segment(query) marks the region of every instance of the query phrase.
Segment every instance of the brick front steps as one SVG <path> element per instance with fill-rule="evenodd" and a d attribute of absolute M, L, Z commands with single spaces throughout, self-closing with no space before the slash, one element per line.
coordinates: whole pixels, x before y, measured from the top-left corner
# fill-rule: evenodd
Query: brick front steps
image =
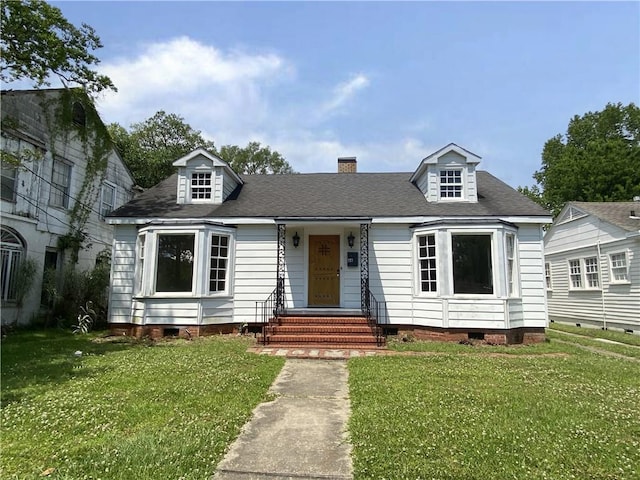
<path fill-rule="evenodd" d="M 284 315 L 275 320 L 271 320 L 265 330 L 266 342 L 263 343 L 264 338 L 258 337 L 258 343 L 271 347 L 288 348 L 308 348 L 314 346 L 325 349 L 374 349 L 384 346 L 384 337 L 376 335 L 378 327 L 371 326 L 365 316 L 340 316 L 336 315 L 326 316 L 302 316 Z"/>

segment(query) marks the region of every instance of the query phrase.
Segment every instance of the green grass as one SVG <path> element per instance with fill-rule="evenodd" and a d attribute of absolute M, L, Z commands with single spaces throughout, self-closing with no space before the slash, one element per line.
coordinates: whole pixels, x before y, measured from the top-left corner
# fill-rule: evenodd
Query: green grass
<path fill-rule="evenodd" d="M 553 353 L 558 351 L 557 346 L 553 346 L 546 342 L 537 344 L 527 345 L 500 345 L 466 344 L 460 344 L 451 342 L 429 341 L 410 341 L 404 342 L 398 338 L 388 337 L 388 348 L 392 350 L 403 352 L 421 352 L 461 354 L 496 353 L 514 355 L 538 355 L 542 353 Z"/>
<path fill-rule="evenodd" d="M 356 479 L 558 479 L 640 479 L 640 363 L 595 355 L 572 346 L 551 342 L 529 348 L 528 353 L 539 351 L 547 355 L 504 355 L 483 348 L 469 347 L 473 353 L 460 356 L 461 346 L 441 344 L 433 349 L 440 354 L 419 356 L 392 356 L 351 359 L 349 363 L 352 415 L 349 423 Z"/>
<path fill-rule="evenodd" d="M 248 341 L 237 338 L 214 337 L 189 341 L 163 342 L 152 346 L 128 342 L 115 343 L 100 341 L 90 336 L 75 336 L 59 333 L 30 333 L 14 334 L 2 341 L 2 451 L 0 476 L 4 479 L 21 479 L 36 478 L 47 469 L 55 469 L 48 479 L 110 479 L 209 478 L 230 442 L 234 439 L 256 405 L 266 398 L 268 388 L 283 365 L 283 359 L 247 354 Z M 84 352 L 80 358 L 73 356 L 76 349 Z"/>
<path fill-rule="evenodd" d="M 576 337 L 572 335 L 568 335 L 559 330 L 547 329 L 547 335 L 549 338 L 559 340 L 565 342 L 569 342 L 618 354 L 633 358 L 640 359 L 640 348 L 635 346 L 620 344 L 613 344 L 606 342 L 599 341 L 595 338 Z"/>
<path fill-rule="evenodd" d="M 555 322 L 549 324 L 549 329 L 561 331 L 596 338 L 600 338 L 614 341 L 630 345 L 640 346 L 640 335 L 614 331 L 610 330 L 603 330 L 595 328 L 583 327 L 579 327 Z"/>

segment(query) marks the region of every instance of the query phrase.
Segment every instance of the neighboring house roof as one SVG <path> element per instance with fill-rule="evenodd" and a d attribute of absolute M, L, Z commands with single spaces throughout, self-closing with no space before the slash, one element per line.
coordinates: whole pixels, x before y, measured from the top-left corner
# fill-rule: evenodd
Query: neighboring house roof
<path fill-rule="evenodd" d="M 477 171 L 479 203 L 457 202 L 428 203 L 420 191 L 410 180 L 412 173 L 330 173 L 271 175 L 241 175 L 244 185 L 237 188 L 222 205 L 200 204 L 176 204 L 177 175 L 173 175 L 156 186 L 146 191 L 127 204 L 111 213 L 109 217 L 146 218 L 265 217 L 278 218 L 338 218 L 436 216 L 532 216 L 549 217 L 549 213 L 541 207 L 506 184 L 484 171 Z"/>
<path fill-rule="evenodd" d="M 640 202 L 568 202 L 565 208 L 573 206 L 582 211 L 630 232 L 636 232 L 640 230 Z M 635 217 L 631 218 L 631 211 L 635 211 Z"/>

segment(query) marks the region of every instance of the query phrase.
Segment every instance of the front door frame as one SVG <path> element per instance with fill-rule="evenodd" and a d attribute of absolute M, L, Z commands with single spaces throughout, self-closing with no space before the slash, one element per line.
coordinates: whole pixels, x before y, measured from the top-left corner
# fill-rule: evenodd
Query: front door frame
<path fill-rule="evenodd" d="M 339 237 L 339 265 L 340 271 L 339 294 L 339 304 L 335 307 L 342 308 L 344 304 L 344 260 L 343 256 L 344 228 L 341 226 L 331 227 L 324 226 L 320 227 L 306 227 L 304 234 L 304 303 L 309 308 L 324 308 L 321 306 L 309 305 L 309 277 L 310 273 L 309 262 L 309 237 L 319 235 L 335 236 Z"/>

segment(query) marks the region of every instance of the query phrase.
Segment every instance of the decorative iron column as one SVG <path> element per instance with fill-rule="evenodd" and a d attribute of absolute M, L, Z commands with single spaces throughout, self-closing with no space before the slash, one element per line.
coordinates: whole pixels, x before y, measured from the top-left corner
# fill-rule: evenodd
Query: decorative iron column
<path fill-rule="evenodd" d="M 362 311 L 368 314 L 370 313 L 369 284 L 369 224 L 360 224 L 360 268 L 361 290 L 361 307 Z"/>
<path fill-rule="evenodd" d="M 286 236 L 286 226 L 283 224 L 278 224 L 277 265 L 277 274 L 276 297 L 276 310 L 281 313 L 284 309 L 285 287 L 285 258 Z"/>

